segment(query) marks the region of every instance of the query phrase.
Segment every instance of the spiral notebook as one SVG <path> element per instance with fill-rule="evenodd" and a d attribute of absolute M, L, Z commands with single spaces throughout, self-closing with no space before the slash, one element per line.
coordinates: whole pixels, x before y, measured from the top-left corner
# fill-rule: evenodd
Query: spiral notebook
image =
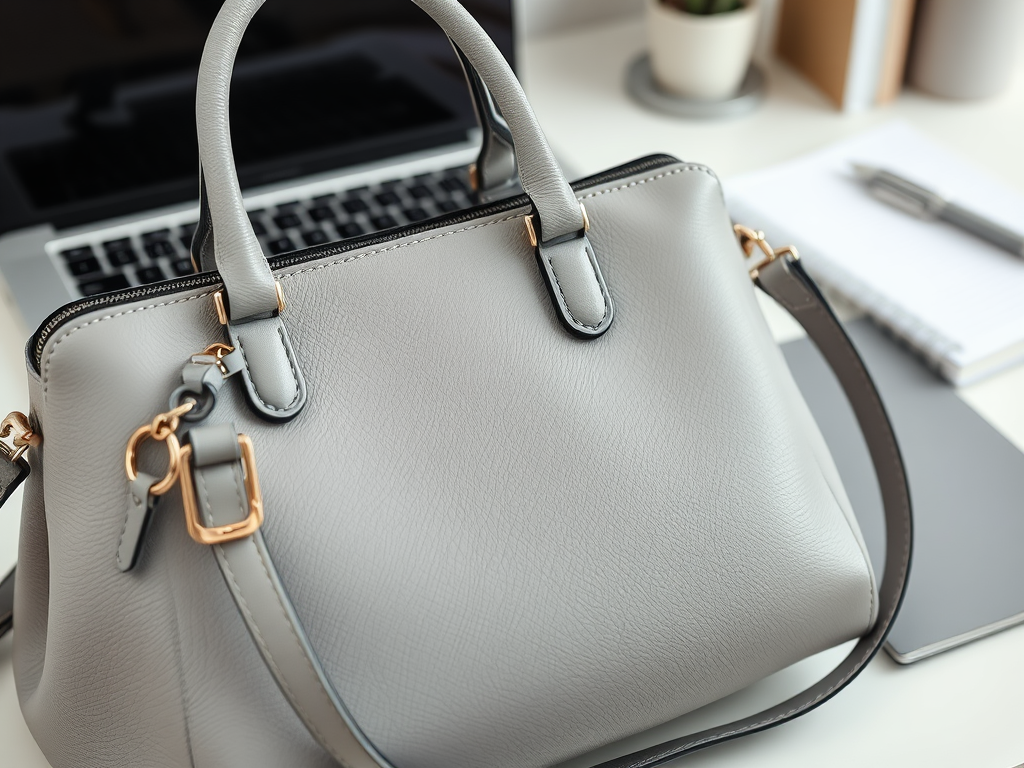
<path fill-rule="evenodd" d="M 893 123 L 790 162 L 727 181 L 724 188 L 733 219 L 766 232 L 771 243 L 796 245 L 808 270 L 823 284 L 845 296 L 912 349 L 943 377 L 957 385 L 966 385 L 1024 360 L 1024 261 L 946 223 L 919 220 L 876 200 L 852 177 L 851 162 L 883 167 L 937 191 L 1011 229 L 1024 230 L 1024 197 L 904 123 Z"/>

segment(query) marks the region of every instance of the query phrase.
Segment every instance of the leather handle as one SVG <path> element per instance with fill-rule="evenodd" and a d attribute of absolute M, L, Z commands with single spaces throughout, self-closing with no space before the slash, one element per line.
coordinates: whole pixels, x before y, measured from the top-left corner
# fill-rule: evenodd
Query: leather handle
<path fill-rule="evenodd" d="M 201 60 L 197 88 L 197 122 L 200 156 L 209 204 L 215 257 L 229 296 L 230 320 L 234 323 L 275 314 L 278 305 L 274 280 L 244 209 L 232 152 L 229 121 L 229 88 L 235 57 L 247 24 L 266 0 L 226 0 L 215 20 Z M 522 185 L 535 206 L 545 243 L 582 233 L 584 226 L 583 216 L 576 198 L 558 166 L 514 73 L 491 40 L 467 11 L 456 0 L 412 0 L 446 31 L 486 86 L 505 119 L 514 138 Z"/>

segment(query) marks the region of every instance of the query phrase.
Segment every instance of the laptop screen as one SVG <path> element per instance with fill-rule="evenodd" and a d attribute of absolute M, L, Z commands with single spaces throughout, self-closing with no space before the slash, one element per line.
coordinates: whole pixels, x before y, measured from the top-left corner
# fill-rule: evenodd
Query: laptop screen
<path fill-rule="evenodd" d="M 205 38 L 221 0 L 0 0 L 0 233 L 43 221 L 61 228 L 195 199 L 198 161 L 195 134 L 195 77 Z M 272 0 L 255 16 L 244 38 L 235 72 L 230 104 L 234 150 L 243 187 L 256 186 L 463 141 L 476 121 L 458 62 L 443 32 L 409 0 Z M 511 62 L 513 53 L 511 0 L 463 0 Z"/>

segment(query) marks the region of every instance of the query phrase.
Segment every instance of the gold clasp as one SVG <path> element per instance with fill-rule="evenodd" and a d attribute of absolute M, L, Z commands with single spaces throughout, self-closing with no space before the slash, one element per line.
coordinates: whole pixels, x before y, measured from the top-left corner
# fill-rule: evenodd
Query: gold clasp
<path fill-rule="evenodd" d="M 145 439 L 152 439 L 166 444 L 168 456 L 168 467 L 164 477 L 150 487 L 149 493 L 157 497 L 168 492 L 177 482 L 179 474 L 181 447 L 175 433 L 180 423 L 180 417 L 195 408 L 195 401 L 189 401 L 166 413 L 158 414 L 151 423 L 139 427 L 128 440 L 125 456 L 125 471 L 130 482 L 134 482 L 138 477 L 137 464 L 137 448 Z"/>
<path fill-rule="evenodd" d="M 186 445 L 180 449 L 182 496 L 188 532 L 196 542 L 208 545 L 226 543 L 251 536 L 260 528 L 264 520 L 263 503 L 256 468 L 253 445 L 251 439 L 246 435 L 240 433 L 237 437 L 240 450 L 245 488 L 250 512 L 245 520 L 224 526 L 206 527 L 202 525 L 196 500 L 190 460 L 192 455 L 192 445 Z"/>
<path fill-rule="evenodd" d="M 524 217 L 524 221 L 529 241 L 532 247 L 536 248 L 538 244 L 538 236 L 533 221 L 533 213 Z M 590 218 L 584 205 L 581 201 L 579 204 L 581 212 L 583 224 L 583 229 L 584 233 L 589 232 L 591 227 Z"/>
<path fill-rule="evenodd" d="M 748 258 L 752 256 L 755 248 L 759 248 L 765 256 L 748 270 L 752 281 L 758 278 L 760 270 L 780 257 L 788 254 L 795 260 L 799 260 L 799 254 L 794 246 L 785 246 L 774 250 L 766 241 L 764 232 L 755 230 L 740 224 L 734 224 L 734 231 L 739 238 L 741 247 Z"/>
<path fill-rule="evenodd" d="M 39 446 L 43 438 L 31 428 L 28 418 L 23 413 L 15 411 L 10 413 L 0 424 L 0 456 L 13 463 L 19 460 L 30 448 Z"/>
<path fill-rule="evenodd" d="M 219 323 L 222 325 L 228 325 L 229 319 L 226 306 L 224 300 L 224 291 L 222 289 L 215 292 L 213 296 L 215 308 Z M 275 280 L 275 286 L 278 309 L 278 313 L 283 313 L 286 308 L 286 304 L 280 280 Z"/>

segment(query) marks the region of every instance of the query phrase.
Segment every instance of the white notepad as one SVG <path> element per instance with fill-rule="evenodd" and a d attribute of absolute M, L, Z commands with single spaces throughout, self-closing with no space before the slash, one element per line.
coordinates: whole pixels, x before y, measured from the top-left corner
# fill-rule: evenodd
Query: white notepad
<path fill-rule="evenodd" d="M 922 221 L 876 200 L 852 177 L 852 161 L 885 168 L 925 186 L 1013 230 L 1024 231 L 1024 195 L 1005 186 L 904 123 L 894 123 L 802 158 L 729 181 L 724 187 L 730 211 L 736 221 L 764 231 L 772 244 L 796 244 L 807 269 L 821 282 L 844 295 L 903 340 L 949 381 L 964 385 L 1024 360 L 1024 260 L 943 222 Z"/>

